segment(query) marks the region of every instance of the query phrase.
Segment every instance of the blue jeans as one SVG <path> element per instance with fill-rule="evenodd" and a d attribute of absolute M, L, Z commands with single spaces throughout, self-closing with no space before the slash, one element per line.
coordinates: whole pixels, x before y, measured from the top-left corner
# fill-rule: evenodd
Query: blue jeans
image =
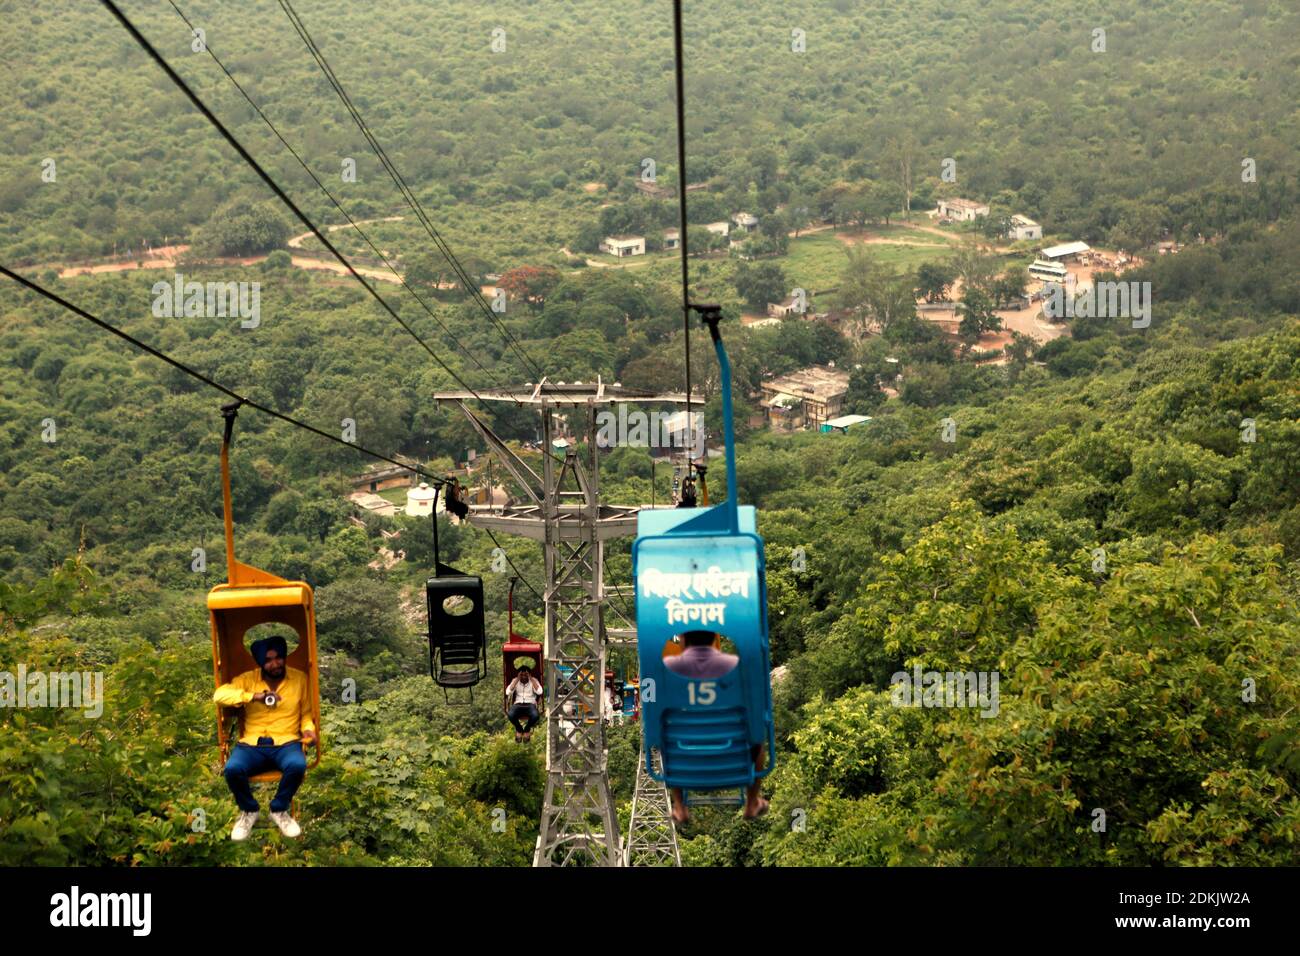
<path fill-rule="evenodd" d="M 514 704 L 508 712 L 508 718 L 518 733 L 530 732 L 539 720 L 539 711 L 535 704 Z M 521 725 L 519 717 L 527 718 L 526 725 Z"/>
<path fill-rule="evenodd" d="M 249 778 L 268 771 L 279 770 L 281 777 L 278 788 L 270 806 L 272 812 L 284 812 L 289 810 L 294 796 L 305 776 L 306 760 L 301 743 L 295 740 L 277 747 L 271 742 L 271 738 L 262 737 L 256 747 L 238 742 L 222 772 L 240 810 L 247 812 L 259 811 L 259 804 L 253 796 Z"/>

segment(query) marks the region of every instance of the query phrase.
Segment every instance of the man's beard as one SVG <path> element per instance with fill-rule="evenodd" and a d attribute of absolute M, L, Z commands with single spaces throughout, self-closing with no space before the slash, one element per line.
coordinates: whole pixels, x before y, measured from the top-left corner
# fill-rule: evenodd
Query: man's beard
<path fill-rule="evenodd" d="M 284 668 L 281 668 L 278 673 L 273 673 L 271 670 L 264 666 L 262 669 L 263 676 L 268 680 L 279 679 L 284 676 Z"/>

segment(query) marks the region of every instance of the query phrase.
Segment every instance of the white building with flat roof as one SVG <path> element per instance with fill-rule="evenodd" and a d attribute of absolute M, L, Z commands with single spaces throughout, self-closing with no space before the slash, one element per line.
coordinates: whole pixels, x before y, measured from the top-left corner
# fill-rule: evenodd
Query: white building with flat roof
<path fill-rule="evenodd" d="M 626 235 L 607 236 L 600 244 L 600 250 L 616 257 L 632 256 L 645 254 L 645 237 Z"/>
<path fill-rule="evenodd" d="M 1060 262 L 1069 262 L 1076 261 L 1082 253 L 1090 252 L 1090 247 L 1086 242 L 1075 241 L 1056 245 L 1042 249 L 1040 255 L 1041 259 Z"/>
<path fill-rule="evenodd" d="M 1012 216 L 1008 233 L 1009 237 L 1015 241 L 1028 240 L 1037 240 L 1042 238 L 1042 229 L 1041 225 L 1025 216 L 1017 214 Z"/>
<path fill-rule="evenodd" d="M 962 198 L 940 199 L 937 205 L 937 211 L 941 217 L 959 221 L 973 221 L 979 217 L 989 215 L 990 210 L 988 205 Z"/>

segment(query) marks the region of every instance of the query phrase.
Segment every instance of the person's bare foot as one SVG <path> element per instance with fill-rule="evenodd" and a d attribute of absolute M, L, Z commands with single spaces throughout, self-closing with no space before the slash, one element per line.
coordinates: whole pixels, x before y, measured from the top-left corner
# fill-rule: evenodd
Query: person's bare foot
<path fill-rule="evenodd" d="M 766 813 L 769 808 L 769 801 L 761 796 L 754 802 L 747 802 L 744 811 L 744 818 L 752 820 Z"/>
<path fill-rule="evenodd" d="M 515 734 L 515 742 L 521 742 L 523 739 L 523 734 L 517 731 Z"/>
<path fill-rule="evenodd" d="M 682 792 L 677 788 L 673 788 L 670 793 L 671 809 L 671 817 L 676 825 L 681 826 L 687 823 L 690 818 L 689 811 L 685 803 L 684 796 Z"/>

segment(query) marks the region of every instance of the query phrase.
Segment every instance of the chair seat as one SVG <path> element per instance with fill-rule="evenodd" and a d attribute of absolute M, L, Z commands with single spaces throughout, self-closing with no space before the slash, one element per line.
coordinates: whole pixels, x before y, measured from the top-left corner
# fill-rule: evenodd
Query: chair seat
<path fill-rule="evenodd" d="M 440 660 L 443 665 L 460 664 L 473 664 L 477 665 L 479 657 L 479 652 L 477 647 L 466 650 L 444 650 L 440 652 Z"/>
<path fill-rule="evenodd" d="M 481 679 L 477 671 L 453 672 L 442 670 L 438 676 L 437 683 L 442 686 L 450 686 L 457 687 L 474 685 Z"/>

